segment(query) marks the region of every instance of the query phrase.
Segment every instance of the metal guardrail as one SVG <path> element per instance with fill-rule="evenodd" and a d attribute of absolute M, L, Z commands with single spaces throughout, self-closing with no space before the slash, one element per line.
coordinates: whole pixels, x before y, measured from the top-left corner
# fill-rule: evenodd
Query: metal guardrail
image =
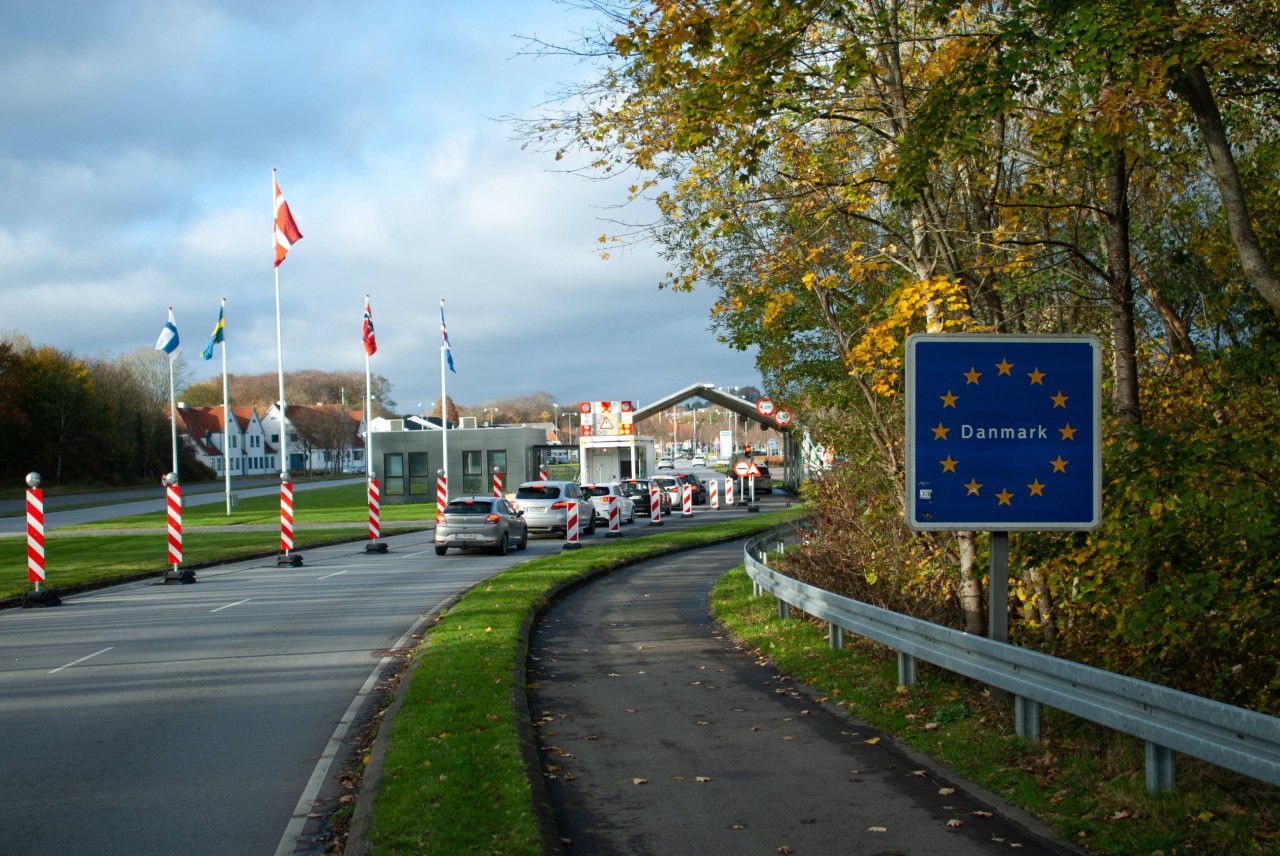
<path fill-rule="evenodd" d="M 916 658 L 1009 692 L 1014 695 L 1017 735 L 1038 741 L 1040 705 L 1047 705 L 1146 741 L 1146 788 L 1153 793 L 1176 788 L 1174 753 L 1182 753 L 1280 787 L 1280 719 L 1063 659 L 1001 643 L 853 600 L 794 580 L 768 568 L 769 547 L 782 552 L 793 531 L 776 530 L 749 540 L 744 549 L 744 563 L 758 593 L 767 592 L 777 598 L 779 616 L 787 617 L 792 607 L 829 623 L 831 647 L 841 648 L 844 632 L 856 633 L 898 651 L 900 684 L 914 684 Z"/>

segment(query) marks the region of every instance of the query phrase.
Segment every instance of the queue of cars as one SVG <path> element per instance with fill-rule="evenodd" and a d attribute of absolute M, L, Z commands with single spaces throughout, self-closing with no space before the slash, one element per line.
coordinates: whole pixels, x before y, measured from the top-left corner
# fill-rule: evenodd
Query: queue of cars
<path fill-rule="evenodd" d="M 570 512 L 576 511 L 579 530 L 584 536 L 593 534 L 598 524 L 608 525 L 608 498 L 613 497 L 618 506 L 620 523 L 634 523 L 637 516 L 651 516 L 651 485 L 658 488 L 660 514 L 664 516 L 683 508 L 683 489 L 686 484 L 692 488 L 692 502 L 701 505 L 709 503 L 707 483 L 693 474 L 672 472 L 656 475 L 648 479 L 625 479 L 619 482 L 580 485 L 574 482 L 553 480 L 525 482 L 517 487 L 513 500 L 491 496 L 463 496 L 449 501 L 442 513 L 437 514 L 434 541 L 436 555 L 445 555 L 450 547 L 462 549 L 487 549 L 504 556 L 511 548 L 524 550 L 531 534 L 567 537 Z M 761 473 L 756 485 L 756 492 L 772 492 L 772 481 L 766 466 L 757 463 Z"/>

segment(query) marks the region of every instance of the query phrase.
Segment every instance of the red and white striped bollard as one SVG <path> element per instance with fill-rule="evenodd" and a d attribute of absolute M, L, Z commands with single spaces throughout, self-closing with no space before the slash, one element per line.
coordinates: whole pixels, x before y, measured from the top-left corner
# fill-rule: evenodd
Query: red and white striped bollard
<path fill-rule="evenodd" d="M 176 573 L 179 569 L 179 565 L 183 560 L 182 539 L 182 506 L 181 487 L 177 484 L 169 484 L 166 489 L 168 549 L 168 560 Z"/>
<path fill-rule="evenodd" d="M 368 485 L 369 532 L 368 536 L 371 541 L 380 538 L 380 485 L 377 479 L 371 478 Z"/>
<path fill-rule="evenodd" d="M 493 475 L 492 486 L 493 496 L 496 498 L 501 498 L 503 490 L 503 481 L 501 472 L 495 469 Z"/>
<path fill-rule="evenodd" d="M 437 516 L 443 516 L 448 501 L 447 478 L 443 470 L 438 470 L 437 490 L 436 494 L 437 504 Z"/>
<path fill-rule="evenodd" d="M 709 499 L 709 505 L 712 510 L 718 510 L 719 506 L 719 479 L 713 478 L 708 481 Z"/>
<path fill-rule="evenodd" d="M 651 483 L 649 488 L 650 492 L 650 526 L 659 526 L 664 525 L 661 519 L 661 488 Z"/>
<path fill-rule="evenodd" d="M 580 547 L 579 538 L 579 521 L 578 502 L 569 501 L 566 507 L 566 541 L 564 545 L 564 549 L 576 549 Z"/>
<path fill-rule="evenodd" d="M 547 469 L 546 470 L 545 466 L 539 468 L 539 481 L 548 481 L 549 477 Z"/>
<path fill-rule="evenodd" d="M 732 507 L 734 504 L 734 486 L 732 477 L 727 477 L 725 480 L 725 499 L 727 507 Z"/>
<path fill-rule="evenodd" d="M 286 480 L 282 480 L 281 487 L 280 517 L 281 521 L 281 549 L 285 556 L 288 556 L 293 547 L 293 527 L 294 523 L 293 512 L 293 499 L 292 484 Z"/>
<path fill-rule="evenodd" d="M 606 495 L 605 500 L 607 506 L 609 527 L 605 537 L 621 537 L 620 522 L 619 497 L 612 495 Z"/>
<path fill-rule="evenodd" d="M 693 514 L 693 486 L 686 483 L 682 485 L 682 517 L 691 517 Z"/>
<path fill-rule="evenodd" d="M 28 571 L 28 581 L 35 583 L 35 590 L 40 592 L 40 587 L 45 578 L 45 554 L 43 492 L 40 488 L 32 488 L 27 491 L 26 502 Z"/>

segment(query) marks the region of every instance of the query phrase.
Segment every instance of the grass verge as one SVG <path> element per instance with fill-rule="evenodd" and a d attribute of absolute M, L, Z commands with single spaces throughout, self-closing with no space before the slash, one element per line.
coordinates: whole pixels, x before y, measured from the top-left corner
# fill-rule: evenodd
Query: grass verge
<path fill-rule="evenodd" d="M 1280 790 L 1184 756 L 1178 756 L 1178 791 L 1155 796 L 1145 792 L 1143 742 L 1048 708 L 1042 709 L 1041 742 L 1032 743 L 1016 738 L 1011 702 L 994 702 L 984 686 L 920 662 L 917 686 L 898 686 L 895 652 L 846 634 L 844 651 L 829 651 L 826 624 L 810 619 L 778 619 L 775 599 L 753 597 L 749 576 L 742 567 L 720 578 L 712 593 L 712 612 L 735 637 L 775 663 L 779 671 L 808 684 L 849 712 L 1043 820 L 1064 839 L 1094 852 L 1148 856 L 1199 853 L 1280 854 Z"/>
<path fill-rule="evenodd" d="M 421 649 L 391 730 L 374 805 L 370 838 L 372 850 L 380 856 L 465 853 L 542 854 L 542 840 L 526 763 L 523 718 L 527 723 L 525 661 L 528 638 L 535 617 L 558 591 L 583 579 L 653 555 L 744 536 L 804 513 L 800 507 L 728 522 L 597 545 L 524 563 L 497 575 L 474 588 L 442 616 Z"/>
<path fill-rule="evenodd" d="M 46 581 L 43 587 L 61 592 L 136 578 L 167 569 L 167 538 L 161 534 L 116 533 L 99 535 L 67 535 L 58 530 L 46 536 Z M 185 568 L 260 555 L 267 556 L 278 553 L 279 533 L 256 531 L 191 533 L 186 535 L 183 546 Z M 26 538 L 2 538 L 0 542 L 0 601 L 33 590 L 27 579 Z M 367 538 L 367 527 L 304 531 L 294 530 L 294 544 L 297 551 L 321 545 Z M 412 529 L 384 530 L 384 535 L 399 534 Z"/>
<path fill-rule="evenodd" d="M 294 492 L 294 518 L 297 525 L 350 522 L 354 524 L 368 521 L 367 486 L 363 483 Z M 280 520 L 280 500 L 277 493 L 268 496 L 242 497 L 229 516 L 222 502 L 184 507 L 182 516 L 184 528 L 194 526 L 278 525 Z M 167 526 L 166 511 L 159 511 L 68 527 L 58 531 L 109 530 Z M 379 517 L 383 524 L 400 521 L 435 520 L 435 501 L 430 503 L 381 505 Z M 164 499 L 162 493 L 155 498 Z"/>

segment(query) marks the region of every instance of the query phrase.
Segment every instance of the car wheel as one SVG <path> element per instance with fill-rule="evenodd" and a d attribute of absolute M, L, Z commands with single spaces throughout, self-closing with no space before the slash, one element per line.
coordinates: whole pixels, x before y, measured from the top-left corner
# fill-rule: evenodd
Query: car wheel
<path fill-rule="evenodd" d="M 505 556 L 508 552 L 508 537 L 505 532 L 502 536 L 500 541 L 495 549 L 496 555 Z"/>
<path fill-rule="evenodd" d="M 589 536 L 594 534 L 596 527 L 594 515 L 592 515 L 586 528 L 585 529 L 583 534 Z"/>
<path fill-rule="evenodd" d="M 442 556 L 446 555 L 447 551 L 447 546 L 441 545 L 435 545 L 435 552 L 437 556 Z"/>
<path fill-rule="evenodd" d="M 521 541 L 517 545 L 517 550 L 525 550 L 528 545 L 528 533 L 527 528 L 524 532 Z"/>

